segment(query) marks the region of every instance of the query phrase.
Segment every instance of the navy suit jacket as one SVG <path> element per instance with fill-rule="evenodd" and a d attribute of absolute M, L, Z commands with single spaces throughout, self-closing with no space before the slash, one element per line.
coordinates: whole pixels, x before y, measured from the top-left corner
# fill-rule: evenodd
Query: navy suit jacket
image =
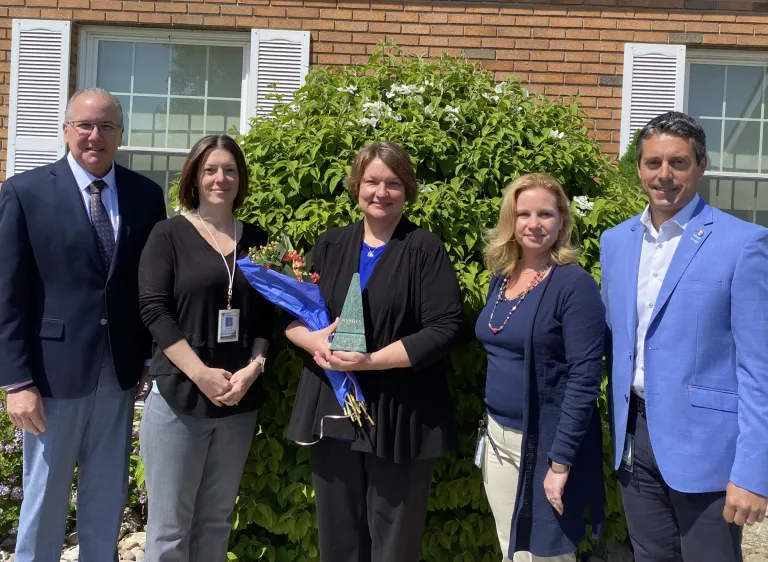
<path fill-rule="evenodd" d="M 65 157 L 55 163 L 24 172 L 4 181 L 0 193 L 0 387 L 32 379 L 43 397 L 78 398 L 88 395 L 97 385 L 105 346 L 110 345 L 116 373 L 122 388 L 127 390 L 139 381 L 143 360 L 150 358 L 151 339 L 140 318 L 138 303 L 138 266 L 141 253 L 153 225 L 166 217 L 162 190 L 155 182 L 115 164 L 120 224 L 115 251 L 109 272 L 105 272 L 100 259 L 95 235 L 77 183 L 67 161 Z"/>

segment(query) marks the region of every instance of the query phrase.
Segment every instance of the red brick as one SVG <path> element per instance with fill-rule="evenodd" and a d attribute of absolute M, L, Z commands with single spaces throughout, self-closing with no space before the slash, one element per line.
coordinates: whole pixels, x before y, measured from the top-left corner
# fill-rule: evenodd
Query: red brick
<path fill-rule="evenodd" d="M 566 30 L 562 29 L 544 28 L 531 28 L 531 37 L 533 38 L 566 39 Z"/>
<path fill-rule="evenodd" d="M 476 25 L 482 23 L 482 15 L 476 14 L 451 14 L 447 17 L 450 24 L 469 24 Z"/>
<path fill-rule="evenodd" d="M 497 35 L 495 26 L 464 26 L 464 34 L 470 36 L 493 37 Z"/>
<path fill-rule="evenodd" d="M 502 6 L 500 9 L 500 14 L 505 15 L 533 15 L 534 11 L 533 8 L 529 8 L 517 7 L 515 8 Z"/>
<path fill-rule="evenodd" d="M 155 8 L 154 6 L 154 2 L 124 1 L 122 4 L 122 9 L 128 11 L 149 12 L 153 12 Z"/>
<path fill-rule="evenodd" d="M 319 17 L 322 19 L 345 20 L 353 20 L 353 11 L 349 10 L 319 9 Z"/>
<path fill-rule="evenodd" d="M 499 38 L 481 38 L 482 45 L 481 46 L 485 48 L 514 48 L 514 39 L 510 38 L 503 37 Z"/>
<path fill-rule="evenodd" d="M 73 19 L 73 14 L 72 10 L 50 9 L 41 9 L 41 19 L 60 19 L 69 20 Z"/>
<path fill-rule="evenodd" d="M 599 40 L 614 41 L 630 42 L 635 40 L 635 33 L 637 33 L 633 31 L 619 30 L 604 30 L 600 32 Z"/>
<path fill-rule="evenodd" d="M 406 53 L 415 55 L 420 56 L 429 56 L 429 49 L 426 47 L 421 47 L 407 46 L 402 49 Z"/>
<path fill-rule="evenodd" d="M 517 16 L 516 19 L 516 25 L 521 26 L 535 27 L 537 26 L 541 27 L 545 27 L 549 25 L 549 18 L 545 17 L 527 16 Z"/>
<path fill-rule="evenodd" d="M 705 34 L 703 38 L 703 43 L 706 44 L 723 45 L 727 45 L 736 46 L 738 35 L 725 35 Z"/>
<path fill-rule="evenodd" d="M 414 23 L 419 22 L 419 14 L 412 12 L 386 12 L 386 22 L 393 22 Z"/>
<path fill-rule="evenodd" d="M 742 36 L 744 35 L 738 37 L 738 45 L 753 46 L 759 46 L 763 47 L 768 46 L 768 36 L 763 35 L 757 36 Z"/>
<path fill-rule="evenodd" d="M 319 18 L 319 9 L 315 8 L 297 7 L 290 7 L 286 9 L 286 17 L 291 18 Z"/>
<path fill-rule="evenodd" d="M 547 68 L 547 64 L 543 62 L 521 61 L 517 61 L 514 65 L 514 71 L 519 72 L 546 72 Z"/>
<path fill-rule="evenodd" d="M 189 13 L 193 13 L 210 14 L 215 15 L 220 13 L 220 5 L 216 4 L 188 4 Z"/>
<path fill-rule="evenodd" d="M 566 61 L 571 62 L 578 62 L 595 63 L 600 62 L 600 53 L 588 52 L 567 52 L 565 55 Z"/>
<path fill-rule="evenodd" d="M 618 29 L 626 29 L 633 30 L 650 31 L 651 27 L 651 22 L 647 20 L 636 19 L 638 20 L 618 20 Z"/>
<path fill-rule="evenodd" d="M 584 50 L 584 44 L 582 41 L 568 40 L 552 40 L 550 43 L 550 48 L 553 49 L 569 51 L 580 51 Z"/>
<path fill-rule="evenodd" d="M 171 24 L 171 14 L 141 13 L 139 13 L 139 23 L 165 24 Z"/>
<path fill-rule="evenodd" d="M 459 25 L 431 25 L 431 34 L 436 35 L 450 35 L 454 36 L 459 35 L 463 35 L 464 33 L 463 27 Z"/>
<path fill-rule="evenodd" d="M 337 54 L 320 54 L 318 57 L 318 63 L 322 65 L 324 64 L 333 65 L 346 65 L 351 64 L 351 60 L 349 55 Z"/>
<path fill-rule="evenodd" d="M 260 17 L 281 18 L 285 18 L 286 14 L 287 8 L 265 7 L 255 7 L 254 10 L 254 16 Z"/>
<path fill-rule="evenodd" d="M 687 25 L 683 22 L 657 21 L 652 21 L 652 27 L 653 31 L 684 32 Z"/>
<path fill-rule="evenodd" d="M 442 13 L 423 13 L 419 15 L 419 23 L 439 24 L 443 24 L 448 22 L 448 14 Z"/>
<path fill-rule="evenodd" d="M 385 34 L 363 33 L 353 33 L 353 42 L 358 43 L 377 44 L 385 41 Z"/>
<path fill-rule="evenodd" d="M 106 13 L 106 21 L 119 22 L 138 22 L 138 12 L 115 12 L 111 11 Z"/>
<path fill-rule="evenodd" d="M 176 2 L 155 2 L 155 11 L 165 13 L 187 13 L 187 7 L 186 3 Z"/>
<path fill-rule="evenodd" d="M 578 73 L 583 71 L 581 63 L 577 63 L 549 62 L 546 68 L 548 72 L 571 73 Z"/>
<path fill-rule="evenodd" d="M 449 37 L 449 47 L 472 48 L 482 48 L 482 38 L 478 37 Z"/>
<path fill-rule="evenodd" d="M 430 26 L 425 24 L 403 24 L 401 33 L 406 34 L 418 34 L 420 35 L 425 34 L 429 34 L 430 30 Z"/>
<path fill-rule="evenodd" d="M 754 26 L 749 24 L 720 24 L 720 33 L 723 34 L 728 33 L 743 34 L 747 34 L 751 35 L 754 34 Z"/>
<path fill-rule="evenodd" d="M 583 85 L 594 86 L 598 84 L 598 77 L 594 75 L 584 74 L 578 73 L 580 74 L 570 74 L 566 75 L 564 81 L 566 84 L 577 85 Z"/>
<path fill-rule="evenodd" d="M 669 39 L 669 36 L 667 32 L 635 32 L 634 41 L 638 42 L 649 43 L 667 43 Z"/>
<path fill-rule="evenodd" d="M 526 61 L 530 59 L 531 51 L 527 50 L 520 50 L 502 49 L 498 49 L 497 52 L 497 60 L 505 60 Z"/>
<path fill-rule="evenodd" d="M 714 14 L 708 13 L 702 14 L 702 21 L 727 22 L 736 22 L 736 15 L 728 15 L 720 13 Z"/>
<path fill-rule="evenodd" d="M 340 31 L 362 32 L 368 30 L 368 23 L 362 22 L 337 21 L 335 24 L 335 30 Z"/>
<path fill-rule="evenodd" d="M 584 41 L 584 49 L 590 51 L 623 51 L 623 43 L 618 42 L 606 41 Z"/>
<path fill-rule="evenodd" d="M 348 43 L 352 42 L 352 33 L 348 32 L 340 32 L 320 31 L 320 41 L 337 42 L 341 42 Z"/>
<path fill-rule="evenodd" d="M 73 13 L 73 20 L 90 21 L 105 21 L 106 13 L 102 11 L 90 10 L 75 10 Z M 13 18 L 13 10 L 10 10 L 11 15 Z"/>
<path fill-rule="evenodd" d="M 594 29 L 568 29 L 566 36 L 568 39 L 589 40 L 599 40 L 601 37 L 601 31 Z"/>
<path fill-rule="evenodd" d="M 545 88 L 545 92 L 547 95 L 558 96 L 574 96 L 578 95 L 578 88 L 573 86 L 553 85 L 547 85 Z"/>
<path fill-rule="evenodd" d="M 433 8 L 433 4 L 430 2 L 423 2 L 407 1 L 401 7 L 406 11 L 414 11 L 418 13 L 431 12 Z M 378 4 L 375 6 L 378 7 Z"/>
<path fill-rule="evenodd" d="M 516 21 L 515 16 L 503 15 L 483 15 L 482 18 L 482 23 L 486 25 L 493 25 L 508 26 L 515 25 Z"/>
<path fill-rule="evenodd" d="M 194 25 L 198 26 L 203 24 L 203 16 L 201 15 L 177 14 L 173 14 L 171 17 L 172 24 L 177 25 Z M 236 22 L 238 26 L 242 26 L 244 22 L 252 18 L 237 18 Z"/>
<path fill-rule="evenodd" d="M 549 62 L 563 62 L 565 59 L 565 53 L 558 51 L 553 51 L 548 50 L 544 51 L 531 51 L 531 60 L 535 60 Z"/>
<path fill-rule="evenodd" d="M 231 16 L 204 16 L 204 25 L 208 26 L 227 27 L 231 27 L 235 26 L 236 22 L 235 17 Z"/>
<path fill-rule="evenodd" d="M 59 0 L 58 8 L 82 8 L 86 9 L 90 8 L 90 4 L 89 0 Z M 4 1 L 4 4 L 12 4 L 10 3 Z"/>
<path fill-rule="evenodd" d="M 223 5 L 221 8 L 221 14 L 224 15 L 250 16 L 253 14 L 253 6 L 241 6 L 237 5 L 231 6 L 227 6 Z"/>
<path fill-rule="evenodd" d="M 472 14 L 498 14 L 498 9 L 494 6 L 485 6 L 487 5 L 468 5 L 465 12 Z"/>
<path fill-rule="evenodd" d="M 583 27 L 583 19 L 579 17 L 565 17 L 561 18 L 550 18 L 550 26 L 557 28 L 579 28 Z"/>
<path fill-rule="evenodd" d="M 353 44 L 333 44 L 333 52 L 341 54 L 366 54 L 366 46 L 363 44 Z"/>
<path fill-rule="evenodd" d="M 583 23 L 584 28 L 597 29 L 617 29 L 618 22 L 616 19 L 608 18 L 584 18 Z"/>
<path fill-rule="evenodd" d="M 449 46 L 449 37 L 443 36 L 419 36 L 419 44 L 426 46 Z"/>
<path fill-rule="evenodd" d="M 481 63 L 483 67 L 489 70 L 498 71 L 505 71 L 510 72 L 514 70 L 514 62 L 510 61 L 484 61 Z"/>
<path fill-rule="evenodd" d="M 719 24 L 715 23 L 691 22 L 687 22 L 685 25 L 685 32 L 699 32 L 712 33 L 710 32 L 719 33 Z"/>
<path fill-rule="evenodd" d="M 373 22 L 369 24 L 369 31 L 373 32 L 382 33 L 400 33 L 401 29 L 401 25 L 396 23 L 385 23 Z"/>
<path fill-rule="evenodd" d="M 592 96 L 601 97 L 607 97 L 612 95 L 612 89 L 607 87 L 580 87 L 579 90 L 580 95 Z"/>
<path fill-rule="evenodd" d="M 523 27 L 498 27 L 497 30 L 497 35 L 500 37 L 511 37 L 526 38 L 530 38 L 532 33 L 532 29 Z"/>
<path fill-rule="evenodd" d="M 53 7 L 57 7 L 57 0 L 26 0 L 25 5 L 28 7 L 49 7 L 47 8 Z"/>
<path fill-rule="evenodd" d="M 306 19 L 302 21 L 302 28 L 305 30 L 333 30 L 337 28 L 336 23 L 332 20 Z"/>
<path fill-rule="evenodd" d="M 436 12 L 462 13 L 466 13 L 466 9 L 464 5 L 458 5 L 448 2 L 441 3 L 433 5 L 433 11 Z"/>
<path fill-rule="evenodd" d="M 623 53 L 600 53 L 599 63 L 608 64 L 623 64 L 624 58 Z"/>
<path fill-rule="evenodd" d="M 542 73 L 535 73 L 531 72 L 530 75 L 530 82 L 533 83 L 558 84 L 564 84 L 564 74 Z"/>
<path fill-rule="evenodd" d="M 515 42 L 515 49 L 546 49 L 550 47 L 550 42 L 546 40 L 540 39 L 517 39 Z"/>

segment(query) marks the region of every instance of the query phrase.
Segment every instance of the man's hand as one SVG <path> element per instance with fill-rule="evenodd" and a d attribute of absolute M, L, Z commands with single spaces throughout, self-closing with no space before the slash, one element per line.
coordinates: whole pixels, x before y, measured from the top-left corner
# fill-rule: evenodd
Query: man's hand
<path fill-rule="evenodd" d="M 762 522 L 765 517 L 768 506 L 768 498 L 754 493 L 729 482 L 727 486 L 725 505 L 723 513 L 724 519 L 729 523 L 735 523 L 740 526 L 746 525 L 751 525 L 757 522 Z"/>
<path fill-rule="evenodd" d="M 149 380 L 149 367 L 146 366 L 142 368 L 140 379 L 136 389 L 136 394 L 135 399 L 136 401 L 145 399 L 149 392 L 151 386 L 151 382 Z"/>
<path fill-rule="evenodd" d="M 35 435 L 38 435 L 46 430 L 43 402 L 42 397 L 35 386 L 29 388 L 9 393 L 7 397 L 7 412 L 12 423 L 17 427 L 23 430 L 27 430 Z"/>

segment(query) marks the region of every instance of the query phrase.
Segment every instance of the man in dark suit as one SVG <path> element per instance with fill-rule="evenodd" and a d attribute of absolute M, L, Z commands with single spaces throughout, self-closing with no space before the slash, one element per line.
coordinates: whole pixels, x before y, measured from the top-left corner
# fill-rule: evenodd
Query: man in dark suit
<path fill-rule="evenodd" d="M 138 267 L 141 251 L 154 224 L 166 217 L 163 194 L 159 185 L 113 162 L 124 129 L 120 102 L 104 90 L 88 89 L 77 92 L 68 103 L 63 130 L 69 154 L 57 162 L 16 175 L 3 183 L 0 195 L 0 386 L 8 389 L 7 410 L 12 423 L 23 430 L 24 492 L 15 557 L 16 562 L 54 562 L 60 559 L 74 467 L 78 466 L 78 530 L 81 561 L 117 561 L 116 546 L 127 489 L 133 403 L 150 354 L 150 336 L 141 323 L 138 305 Z"/>

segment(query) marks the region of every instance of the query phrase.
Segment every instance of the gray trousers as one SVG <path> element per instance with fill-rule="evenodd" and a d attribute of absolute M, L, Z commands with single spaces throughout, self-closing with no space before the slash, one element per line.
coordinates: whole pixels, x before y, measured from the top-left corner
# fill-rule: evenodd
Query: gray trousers
<path fill-rule="evenodd" d="M 77 525 L 80 548 L 79 555 L 80 562 L 117 562 L 116 546 L 127 494 L 131 431 L 135 389 L 121 390 L 108 348 L 103 355 L 101 373 L 96 387 L 87 397 L 72 399 L 43 398 L 46 431 L 37 436 L 25 431 L 23 437 L 23 497 L 15 555 L 17 562 L 59 562 L 61 555 L 74 470 L 78 465 Z"/>
<path fill-rule="evenodd" d="M 148 518 L 145 557 L 143 562 L 225 562 L 232 521 L 232 515 L 244 466 L 249 453 L 258 414 L 254 412 L 215 419 L 195 417 L 175 412 L 154 388 L 146 399 L 140 433 L 141 456 L 145 465 L 145 474 L 148 497 Z"/>

